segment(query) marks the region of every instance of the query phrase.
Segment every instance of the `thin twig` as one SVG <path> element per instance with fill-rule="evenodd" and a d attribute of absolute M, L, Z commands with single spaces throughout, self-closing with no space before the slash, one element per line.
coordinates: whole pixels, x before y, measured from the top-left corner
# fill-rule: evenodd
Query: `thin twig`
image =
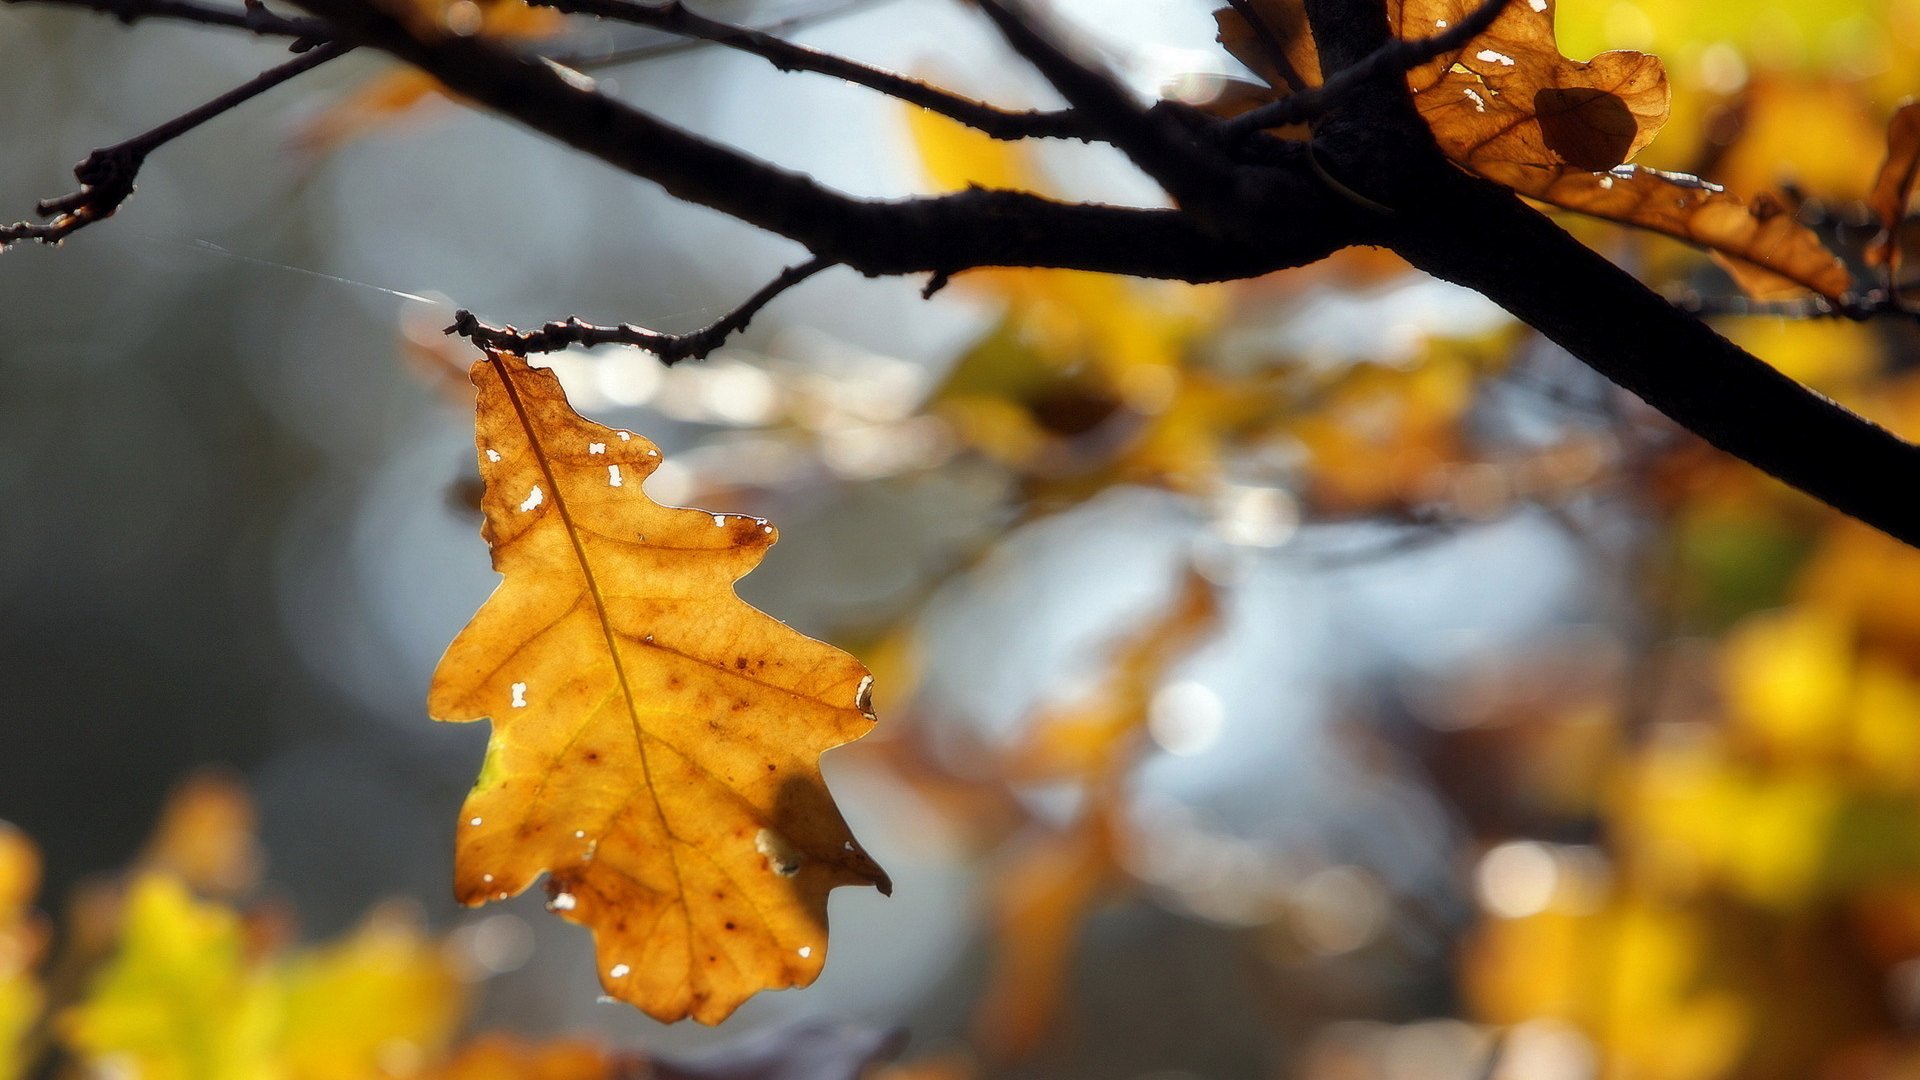
<path fill-rule="evenodd" d="M 333 36 L 326 22 L 310 17 L 290 17 L 274 14 L 259 3 L 240 10 L 197 3 L 193 0 L 0 0 L 7 4 L 37 4 L 81 8 L 107 14 L 128 25 L 147 18 L 159 18 L 246 30 L 258 35 L 296 38 L 294 51 L 304 52 L 309 47 Z"/>
<path fill-rule="evenodd" d="M 945 91 L 914 79 L 793 43 L 759 29 L 720 22 L 695 13 L 678 0 L 660 4 L 639 3 L 634 0 L 528 0 L 532 4 L 571 14 L 586 14 L 642 26 L 684 37 L 711 42 L 763 58 L 783 72 L 806 71 L 837 78 L 930 110 L 999 139 L 1010 140 L 1038 137 L 1091 139 L 1090 125 L 1072 111 L 1006 110 Z"/>
<path fill-rule="evenodd" d="M 37 203 L 36 213 L 51 220 L 44 223 L 25 221 L 0 227 L 0 250 L 26 239 L 54 245 L 84 226 L 111 216 L 133 192 L 136 178 L 147 156 L 161 146 L 274 87 L 352 50 L 352 44 L 329 41 L 294 59 L 270 69 L 230 91 L 126 141 L 94 150 L 73 171 L 82 188 L 65 196 Z"/>
<path fill-rule="evenodd" d="M 1920 323 L 1920 311 L 1901 299 L 1902 293 L 1916 286 L 1910 282 L 1890 290 L 1876 289 L 1843 297 L 1839 303 L 1817 296 L 1780 300 L 1759 300 L 1741 296 L 1706 296 L 1696 293 L 1687 293 L 1674 300 L 1675 307 L 1690 314 L 1704 317 L 1721 316 L 1757 316 L 1796 319 L 1844 319 L 1861 322 L 1884 317 Z"/>
<path fill-rule="evenodd" d="M 1220 132 L 1229 141 L 1237 141 L 1257 131 L 1310 121 L 1323 115 L 1356 87 L 1387 74 L 1402 73 L 1443 54 L 1458 49 L 1488 28 L 1506 8 L 1509 0 L 1486 0 L 1469 16 L 1440 34 L 1413 40 L 1394 40 L 1382 46 L 1357 63 L 1336 73 L 1319 87 L 1307 88 L 1282 99 L 1254 109 L 1221 123 Z"/>
<path fill-rule="evenodd" d="M 590 72 L 602 68 L 650 60 L 707 47 L 713 43 L 691 38 L 668 38 L 664 40 L 648 40 L 626 45 L 572 52 L 557 51 L 546 54 L 549 59 L 568 67 Z M 831 5 L 824 4 L 800 14 L 754 26 L 755 30 L 774 35 L 785 35 L 806 27 L 826 23 L 856 12 L 893 3 L 899 0 L 843 0 Z"/>
<path fill-rule="evenodd" d="M 669 366 L 685 359 L 702 359 L 723 344 L 727 338 L 745 328 L 754 316 L 779 294 L 836 263 L 829 259 L 815 258 L 787 269 L 722 319 L 688 334 L 671 334 L 624 323 L 610 326 L 588 323 L 575 317 L 548 323 L 538 329 L 522 331 L 510 325 L 495 327 L 482 322 L 468 310 L 460 309 L 445 333 L 462 336 L 484 348 L 521 355 L 557 351 L 576 344 L 589 347 L 605 344 L 624 344 L 655 353 L 662 363 Z"/>

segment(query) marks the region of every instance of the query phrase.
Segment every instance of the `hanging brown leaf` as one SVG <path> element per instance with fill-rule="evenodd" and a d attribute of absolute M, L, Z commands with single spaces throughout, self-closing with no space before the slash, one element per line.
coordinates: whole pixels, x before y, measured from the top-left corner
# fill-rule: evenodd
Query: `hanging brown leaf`
<path fill-rule="evenodd" d="M 1630 50 L 1605 52 L 1584 63 L 1562 56 L 1556 41 L 1552 0 L 1516 0 L 1506 6 L 1489 27 L 1459 51 L 1442 54 L 1407 74 L 1416 105 L 1449 158 L 1473 168 L 1495 162 L 1569 166 L 1588 171 L 1606 170 L 1628 161 L 1649 143 L 1668 118 L 1669 86 L 1659 58 Z M 1402 0 L 1389 6 L 1399 35 L 1409 39 L 1431 36 L 1465 19 L 1480 6 L 1479 0 Z"/>
<path fill-rule="evenodd" d="M 1569 168 L 1489 163 L 1486 175 L 1528 197 L 1576 212 L 1649 230 L 1701 247 L 1723 258 L 1723 264 L 1749 294 L 1765 300 L 1800 295 L 1807 289 L 1837 301 L 1851 286 L 1845 265 L 1785 207 L 1766 195 L 1750 204 L 1719 187 L 1691 176 L 1627 165 L 1601 174 Z"/>
<path fill-rule="evenodd" d="M 1416 105 L 1449 158 L 1475 169 L 1483 162 L 1516 162 L 1604 170 L 1625 162 L 1651 141 L 1667 117 L 1669 90 L 1663 66 L 1656 56 L 1626 51 L 1606 52 L 1587 62 L 1573 61 L 1558 52 L 1552 0 L 1515 0 L 1467 47 L 1440 54 L 1407 73 Z M 1229 52 L 1270 83 L 1276 97 L 1287 92 L 1272 55 L 1276 46 L 1309 86 L 1321 83 L 1320 66 L 1301 0 L 1252 0 L 1250 11 L 1262 25 L 1256 30 L 1232 8 L 1215 12 L 1219 39 Z M 1398 35 L 1409 40 L 1433 36 L 1469 17 L 1480 5 L 1479 0 L 1391 0 L 1387 10 Z"/>
<path fill-rule="evenodd" d="M 1671 236 L 1713 252 L 1746 292 L 1764 300 L 1802 295 L 1808 289 L 1837 301 L 1851 286 L 1845 267 L 1814 234 L 1769 196 L 1749 202 L 1692 177 L 1643 169 L 1618 169 L 1649 143 L 1668 117 L 1669 86 L 1659 58 L 1632 51 L 1606 52 L 1585 63 L 1562 56 L 1556 43 L 1553 0 L 1514 0 L 1474 39 L 1407 72 L 1414 102 L 1447 157 L 1530 198 L 1577 212 Z M 1270 57 L 1275 42 L 1297 69 L 1320 71 L 1300 0 L 1253 0 L 1251 9 L 1268 30 L 1263 38 L 1233 9 L 1216 12 L 1220 40 L 1233 55 L 1273 84 L 1272 99 L 1285 95 Z M 1481 0 L 1389 0 L 1389 17 L 1400 37 L 1417 40 L 1443 32 L 1478 10 Z M 1920 119 L 1916 119 L 1906 156 L 1906 180 L 1881 178 L 1883 185 L 1911 184 L 1920 152 Z M 1243 95 L 1232 108 L 1248 108 Z"/>
<path fill-rule="evenodd" d="M 1316 48 L 1311 36 L 1302 0 L 1253 0 L 1249 9 L 1261 25 L 1256 29 L 1236 9 L 1224 8 L 1215 12 L 1219 41 L 1235 58 L 1268 83 L 1275 93 L 1283 95 L 1289 91 L 1274 54 L 1276 48 L 1306 85 L 1315 86 L 1324 81 Z"/>
<path fill-rule="evenodd" d="M 661 459 L 648 440 L 586 421 L 571 410 L 555 375 L 513 356 L 492 354 L 473 365 L 486 537 L 505 581 L 449 648 L 434 677 L 429 710 L 443 721 L 495 720 L 485 764 L 460 816 L 455 893 L 468 905 L 512 896 L 549 873 L 550 909 L 594 931 L 602 987 L 659 1019 L 720 1022 L 755 991 L 811 983 L 825 960 L 827 893 L 841 884 L 890 885 L 884 872 L 858 847 L 820 777 L 818 755 L 869 731 L 868 671 L 855 660 L 747 606 L 731 589 L 776 540 L 773 527 L 758 519 L 659 506 L 640 490 Z"/>
<path fill-rule="evenodd" d="M 1867 201 L 1881 223 L 1883 231 L 1867 248 L 1866 257 L 1873 266 L 1889 266 L 1889 277 L 1898 271 L 1900 227 L 1916 185 L 1920 183 L 1920 102 L 1910 102 L 1900 107 L 1889 123 L 1887 134 L 1888 151 Z"/>

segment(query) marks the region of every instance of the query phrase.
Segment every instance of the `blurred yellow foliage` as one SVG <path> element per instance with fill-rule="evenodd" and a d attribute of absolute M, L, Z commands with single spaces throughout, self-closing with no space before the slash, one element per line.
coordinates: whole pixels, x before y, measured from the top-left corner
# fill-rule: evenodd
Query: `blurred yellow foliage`
<path fill-rule="evenodd" d="M 153 874 L 135 882 L 128 897 L 120 951 L 100 974 L 86 1002 L 63 1013 L 58 1024 L 62 1037 L 79 1057 L 95 1067 L 158 1080 L 259 1080 L 285 1075 L 276 1059 L 278 1019 L 269 974 L 248 951 L 247 933 L 237 912 L 195 900 L 177 879 Z"/>
<path fill-rule="evenodd" d="M 131 886 L 119 951 L 97 977 L 87 999 L 60 1016 L 59 1032 L 82 1061 L 153 1080 L 347 1080 L 407 1076 L 443 1051 L 462 1008 L 461 987 L 449 959 L 409 924 L 377 917 L 347 941 L 285 958 L 255 955 L 242 916 L 230 909 L 196 900 L 178 879 L 151 873 Z"/>
<path fill-rule="evenodd" d="M 33 972 L 45 944 L 46 930 L 31 908 L 39 886 L 40 860 L 37 850 L 21 831 L 0 821 L 0 1080 L 18 1080 L 29 1065 L 26 1039 L 41 1010 L 42 994 Z"/>
<path fill-rule="evenodd" d="M 1570 1021 L 1597 1038 L 1614 1075 L 1642 1080 L 1699 1080 L 1726 1075 L 1745 1045 L 1753 1018 L 1734 992 L 1700 985 L 1706 942 L 1699 915 L 1657 903 L 1627 901 L 1590 913 L 1550 909 L 1522 917 L 1488 920 L 1469 944 L 1461 965 L 1474 1013 L 1495 1024 L 1517 1024 L 1530 1019 L 1550 1018 Z"/>

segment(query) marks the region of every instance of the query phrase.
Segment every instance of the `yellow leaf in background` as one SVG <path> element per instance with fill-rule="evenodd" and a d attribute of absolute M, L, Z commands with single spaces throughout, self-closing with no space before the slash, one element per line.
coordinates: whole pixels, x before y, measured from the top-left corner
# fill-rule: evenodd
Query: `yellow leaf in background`
<path fill-rule="evenodd" d="M 0 1080 L 19 1080 L 29 1065 L 25 1041 L 41 1010 L 43 994 L 33 974 L 46 944 L 46 927 L 31 908 L 39 887 L 41 867 L 38 851 L 21 831 L 0 820 Z"/>
<path fill-rule="evenodd" d="M 1068 830 L 1031 839 L 999 870 L 991 903 L 995 945 L 994 965 L 974 1021 L 982 1045 L 1002 1060 L 1022 1058 L 1036 1050 L 1055 1027 L 1067 997 L 1068 981 L 1080 927 L 1090 910 L 1119 876 L 1110 818 L 1098 808 Z"/>
<path fill-rule="evenodd" d="M 1726 1075 L 1749 1042 L 1753 1022 L 1752 1009 L 1730 990 L 1704 987 L 1702 975 L 1711 954 L 1701 914 L 1650 903 L 1627 903 L 1611 911 L 1607 924 L 1591 930 L 1587 972 L 1600 987 L 1599 1012 L 1589 1020 L 1610 1058 L 1621 1063 L 1623 1073 L 1647 1080 L 1705 1080 Z"/>
<path fill-rule="evenodd" d="M 1908 670 L 1878 657 L 1864 657 L 1856 673 L 1852 731 L 1853 756 L 1864 772 L 1881 786 L 1907 792 L 1920 790 L 1920 685 Z"/>
<path fill-rule="evenodd" d="M 1726 336 L 1788 377 L 1832 396 L 1856 396 L 1862 382 L 1879 371 L 1883 349 L 1881 339 L 1871 327 L 1842 319 L 1804 320 L 1766 318 L 1725 319 L 1717 326 Z"/>
<path fill-rule="evenodd" d="M 42 1005 L 42 995 L 38 987 L 23 974 L 0 979 L 0 1080 L 19 1080 L 24 1077 L 30 1064 L 26 1038 L 38 1018 Z"/>
<path fill-rule="evenodd" d="M 1703 731 L 1657 739 L 1644 750 L 1625 776 L 1612 817 L 1624 861 L 1652 896 L 1681 898 L 1716 888 L 1753 904 L 1784 910 L 1802 909 L 1818 896 L 1834 830 L 1845 806 L 1846 792 L 1824 764 L 1763 769 L 1731 760 L 1726 745 Z"/>
<path fill-rule="evenodd" d="M 153 874 L 137 880 L 128 896 L 120 950 L 96 977 L 86 1001 L 60 1015 L 58 1029 L 74 1054 L 95 1069 L 153 1080 L 271 1080 L 280 1076 L 273 1051 L 278 1017 L 268 980 L 247 954 L 245 929 L 234 911 L 194 900 L 178 880 Z"/>
<path fill-rule="evenodd" d="M 1308 502 L 1331 515 L 1354 514 L 1399 507 L 1426 500 L 1439 468 L 1464 456 L 1458 424 L 1472 398 L 1476 373 L 1470 363 L 1438 355 L 1408 370 L 1371 366 L 1356 370 L 1353 376 L 1327 394 L 1325 401 L 1291 421 L 1290 430 L 1309 452 Z"/>
<path fill-rule="evenodd" d="M 992 1053 L 1004 1059 L 1031 1054 L 1052 1031 L 1063 1008 L 1079 927 L 1095 903 L 1126 876 L 1116 860 L 1122 775 L 1135 758 L 1153 718 L 1153 699 L 1169 671 L 1218 630 L 1222 611 L 1217 588 L 1196 570 L 1188 569 L 1163 612 L 1113 643 L 1102 679 L 1084 698 L 1062 707 L 1041 709 L 1032 721 L 1031 734 L 1005 769 L 1013 778 L 1078 781 L 1088 804 L 1067 828 L 1028 838 L 998 871 L 991 901 L 996 943 L 993 967 L 975 1021 L 982 1041 Z"/>
<path fill-rule="evenodd" d="M 1841 520 L 1830 527 L 1799 579 L 1796 595 L 1806 604 L 1821 607 L 1853 626 L 1863 643 L 1914 663 L 1920 663 L 1920 552 L 1862 524 Z"/>
<path fill-rule="evenodd" d="M 1702 986 L 1701 975 L 1709 957 L 1706 930 L 1695 913 L 1650 903 L 1623 900 L 1587 914 L 1553 908 L 1518 918 L 1489 918 L 1469 940 L 1461 964 L 1463 991 L 1476 1018 L 1508 1026 L 1538 1019 L 1561 1020 L 1583 1030 L 1618 1074 L 1645 1080 L 1710 1080 L 1724 1076 L 1748 1041 L 1751 1011 L 1732 993 Z"/>
<path fill-rule="evenodd" d="M 410 67 L 377 75 L 305 123 L 294 136 L 293 145 L 302 152 L 319 155 L 334 152 L 348 142 L 394 122 L 429 101 L 443 100 L 446 94 L 439 81 Z M 506 40 L 550 37 L 563 31 L 566 17 L 554 9 L 531 6 L 523 0 L 407 0 L 388 9 L 405 20 L 414 34 L 429 38 L 450 34 Z"/>
<path fill-rule="evenodd" d="M 1739 790 L 1733 816 L 1721 824 L 1728 834 L 1724 876 L 1736 894 L 1753 903 L 1784 911 L 1804 908 L 1819 896 L 1825 862 L 1847 796 L 1841 785 L 1828 771 L 1802 768 L 1764 776 L 1748 775 Z"/>
<path fill-rule="evenodd" d="M 1786 759 L 1834 758 L 1843 746 L 1848 705 L 1852 687 L 1854 660 L 1851 627 L 1828 612 L 1804 606 L 1753 616 L 1734 629 L 1726 641 L 1722 664 L 1722 684 L 1736 730 L 1746 732 L 1772 753 Z"/>
<path fill-rule="evenodd" d="M 1771 191 L 1788 182 L 1816 199 L 1853 200 L 1866 197 L 1888 146 L 1882 111 L 1858 85 L 1832 79 L 1757 77 L 1739 100 L 1740 127 L 1734 141 L 1714 166 L 1714 178 L 1736 191 Z M 1819 131 L 1817 143 L 1810 145 L 1808 130 Z"/>
<path fill-rule="evenodd" d="M 1217 588 L 1197 571 L 1189 569 L 1165 612 L 1113 644 L 1103 679 L 1088 695 L 1067 705 L 1042 709 L 1032 720 L 1030 737 L 1008 768 L 1014 776 L 1031 779 L 1075 778 L 1094 781 L 1110 775 L 1128 759 L 1128 753 L 1146 731 L 1153 697 L 1171 668 L 1219 630 L 1221 612 Z"/>
<path fill-rule="evenodd" d="M 647 1072 L 629 1067 L 588 1042 L 564 1039 L 545 1043 L 534 1043 L 512 1036 L 488 1035 L 475 1040 L 452 1059 L 426 1075 L 426 1080 L 619 1080 L 623 1077 L 646 1076 Z"/>
<path fill-rule="evenodd" d="M 911 106 L 905 111 L 909 138 L 916 152 L 921 170 L 937 191 L 959 191 L 974 187 L 1045 193 L 1044 183 L 1024 143 L 997 139 L 926 109 Z"/>
<path fill-rule="evenodd" d="M 256 884 L 263 861 L 255 834 L 256 816 L 252 801 L 240 779 L 223 770 L 205 770 L 189 777 L 171 789 L 155 829 L 137 863 L 142 869 L 178 878 L 203 896 L 228 897 L 240 895 Z"/>
<path fill-rule="evenodd" d="M 288 1080 L 365 1080 L 376 1075 L 409 1076 L 443 1055 L 465 1009 L 465 986 L 443 947 L 427 938 L 411 914 L 396 909 L 376 910 L 351 937 L 292 957 L 277 975 L 284 1013 L 276 1049 Z"/>
<path fill-rule="evenodd" d="M 461 813 L 456 851 L 455 894 L 468 905 L 515 895 L 547 873 L 554 912 L 594 930 L 600 985 L 659 1019 L 720 1022 L 757 990 L 812 983 L 825 960 L 827 892 L 848 883 L 890 888 L 885 873 L 858 847 L 821 779 L 819 755 L 870 730 L 869 673 L 855 658 L 801 635 L 740 601 L 732 584 L 759 563 L 776 534 L 764 520 L 660 506 L 640 488 L 661 460 L 648 440 L 588 422 L 572 411 L 555 375 L 510 355 L 490 354 L 473 365 L 486 537 L 504 582 L 448 649 L 434 676 L 428 709 L 439 720 L 494 719 L 486 760 Z"/>
<path fill-rule="evenodd" d="M 377 1080 L 415 1076 L 424 1065 L 441 1058 L 465 1008 L 465 992 L 447 955 L 410 921 L 377 912 L 357 933 L 342 941 L 284 958 L 255 954 L 247 926 L 237 911 L 193 898 L 183 883 L 168 875 L 150 874 L 135 881 L 126 900 L 118 950 L 95 976 L 81 1001 L 58 1016 L 57 1031 L 78 1059 L 104 1074 L 137 1076 L 142 1080 Z"/>

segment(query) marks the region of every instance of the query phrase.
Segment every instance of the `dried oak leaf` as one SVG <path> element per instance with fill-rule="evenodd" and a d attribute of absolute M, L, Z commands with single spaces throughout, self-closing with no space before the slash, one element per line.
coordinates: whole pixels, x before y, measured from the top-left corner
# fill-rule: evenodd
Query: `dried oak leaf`
<path fill-rule="evenodd" d="M 858 661 L 749 607 L 731 589 L 776 539 L 773 527 L 755 518 L 660 506 L 640 490 L 661 459 L 648 440 L 586 421 L 572 411 L 554 374 L 510 355 L 491 354 L 473 365 L 485 535 L 504 582 L 450 646 L 434 676 L 428 707 L 438 720 L 494 719 L 486 761 L 462 811 L 456 851 L 455 894 L 470 906 L 517 894 L 546 872 L 553 911 L 594 931 L 602 987 L 659 1019 L 720 1022 L 757 990 L 812 983 L 825 959 L 827 893 L 839 885 L 872 884 L 888 892 L 888 878 L 856 843 L 821 779 L 818 755 L 869 731 L 868 672 Z"/>
<path fill-rule="evenodd" d="M 1561 55 L 1556 41 L 1552 0 L 1513 0 L 1490 26 L 1460 50 L 1441 54 L 1407 73 L 1415 104 L 1449 157 L 1473 169 L 1486 162 L 1564 165 L 1587 171 L 1606 170 L 1628 161 L 1651 141 L 1669 115 L 1669 86 L 1659 58 L 1634 51 L 1609 51 L 1582 63 Z M 1479 0 L 1399 0 L 1388 7 L 1398 34 L 1406 39 L 1431 36 L 1466 18 L 1480 6 Z"/>
<path fill-rule="evenodd" d="M 1485 31 L 1457 50 L 1441 53 L 1406 74 L 1415 105 L 1449 159 L 1524 195 L 1558 207 L 1674 237 L 1711 251 L 1745 291 L 1762 298 L 1785 297 L 1811 290 L 1836 301 L 1851 285 L 1844 266 L 1815 235 L 1769 196 L 1748 203 L 1722 189 L 1682 174 L 1620 168 L 1651 141 L 1668 116 L 1669 86 L 1659 58 L 1633 51 L 1612 51 L 1582 63 L 1562 56 L 1556 43 L 1553 0 L 1512 0 Z M 1307 32 L 1302 0 L 1254 0 L 1250 7 L 1297 70 L 1319 72 Z M 1443 32 L 1477 10 L 1481 0 L 1389 0 L 1389 17 L 1399 36 L 1414 40 Z M 1232 9 L 1216 12 L 1221 41 L 1232 54 L 1278 87 L 1266 42 Z"/>
<path fill-rule="evenodd" d="M 1656 57 L 1632 51 L 1605 52 L 1584 63 L 1562 56 L 1556 42 L 1552 0 L 1513 0 L 1483 32 L 1461 49 L 1445 52 L 1408 71 L 1407 80 L 1416 105 L 1449 158 L 1476 170 L 1481 162 L 1520 162 L 1539 165 L 1561 164 L 1597 172 L 1622 164 L 1650 142 L 1668 115 L 1669 90 L 1664 67 Z M 1302 0 L 1251 0 L 1248 9 L 1261 25 L 1257 31 L 1232 8 L 1215 12 L 1221 44 L 1282 95 L 1286 91 L 1273 56 L 1276 47 L 1309 86 L 1322 82 L 1317 51 L 1311 39 Z M 1473 14 L 1481 0 L 1390 0 L 1387 13 L 1398 35 L 1411 40 L 1439 34 Z"/>
<path fill-rule="evenodd" d="M 1564 167 L 1487 162 L 1481 172 L 1527 197 L 1590 216 L 1622 223 L 1678 239 L 1713 253 L 1744 291 L 1759 299 L 1783 299 L 1811 290 L 1836 301 L 1850 289 L 1850 277 L 1844 264 L 1787 208 L 1766 194 L 1748 203 L 1721 188 L 1689 175 L 1626 165 L 1600 174 Z"/>
<path fill-rule="evenodd" d="M 1891 266 L 1897 272 L 1899 255 L 1899 227 L 1915 189 L 1920 183 L 1920 102 L 1911 102 L 1901 106 L 1890 121 L 1887 133 L 1887 156 L 1878 173 L 1867 202 L 1880 221 L 1884 231 L 1868 247 L 1866 253 L 1869 263 L 1878 266 Z"/>

